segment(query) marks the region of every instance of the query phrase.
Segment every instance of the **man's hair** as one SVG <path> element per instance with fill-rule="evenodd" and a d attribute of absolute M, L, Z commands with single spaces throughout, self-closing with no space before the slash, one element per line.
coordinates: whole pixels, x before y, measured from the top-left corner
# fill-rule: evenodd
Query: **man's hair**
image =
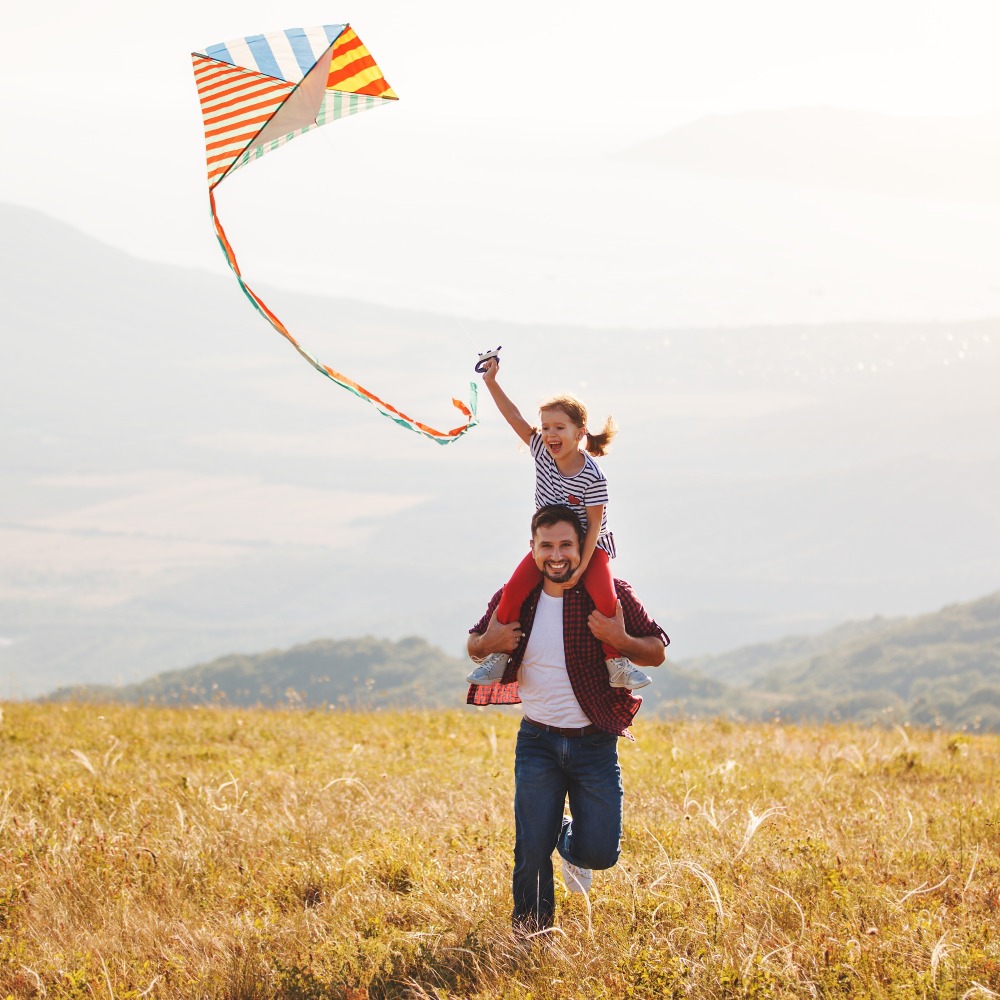
<path fill-rule="evenodd" d="M 581 551 L 584 545 L 585 533 L 579 518 L 574 510 L 565 505 L 557 504 L 549 504 L 537 509 L 531 520 L 531 537 L 535 538 L 536 530 L 540 527 L 550 527 L 563 522 L 569 523 L 576 533 Z"/>

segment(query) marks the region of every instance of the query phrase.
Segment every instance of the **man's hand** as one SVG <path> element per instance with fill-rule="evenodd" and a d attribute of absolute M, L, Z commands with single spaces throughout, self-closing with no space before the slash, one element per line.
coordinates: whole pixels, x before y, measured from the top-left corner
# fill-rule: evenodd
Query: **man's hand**
<path fill-rule="evenodd" d="M 659 636 L 634 637 L 628 634 L 625 627 L 622 605 L 618 600 L 614 618 L 608 618 L 596 610 L 592 611 L 588 619 L 588 625 L 593 635 L 600 641 L 613 647 L 626 657 L 635 665 L 641 667 L 658 667 L 665 661 L 665 647 Z"/>
<path fill-rule="evenodd" d="M 516 621 L 506 624 L 498 623 L 495 610 L 487 626 L 487 630 L 483 634 L 474 633 L 470 634 L 467 646 L 470 657 L 474 660 L 480 661 L 490 654 L 496 652 L 514 653 L 522 637 L 520 623 Z"/>
<path fill-rule="evenodd" d="M 588 625 L 593 635 L 600 641 L 621 650 L 630 639 L 625 628 L 623 611 L 621 602 L 617 600 L 614 618 L 608 618 L 595 609 L 588 618 Z"/>

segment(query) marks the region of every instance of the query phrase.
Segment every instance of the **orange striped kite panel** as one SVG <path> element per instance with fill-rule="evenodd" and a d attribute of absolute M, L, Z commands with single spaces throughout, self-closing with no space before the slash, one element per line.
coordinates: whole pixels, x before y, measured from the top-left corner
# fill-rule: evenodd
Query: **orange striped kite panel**
<path fill-rule="evenodd" d="M 193 58 L 195 77 L 204 118 L 208 179 L 210 187 L 215 186 L 226 174 L 294 90 L 295 85 L 195 54 Z"/>

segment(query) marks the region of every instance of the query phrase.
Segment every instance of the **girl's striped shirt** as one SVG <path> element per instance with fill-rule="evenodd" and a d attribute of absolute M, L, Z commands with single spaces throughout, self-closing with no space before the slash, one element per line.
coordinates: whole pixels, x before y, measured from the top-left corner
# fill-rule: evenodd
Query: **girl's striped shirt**
<path fill-rule="evenodd" d="M 616 555 L 613 534 L 608 530 L 607 521 L 608 490 L 606 478 L 597 464 L 589 454 L 582 452 L 586 463 L 580 472 L 573 476 L 564 476 L 545 447 L 540 434 L 536 430 L 531 435 L 529 446 L 535 463 L 536 475 L 535 501 L 536 509 L 551 504 L 562 504 L 574 510 L 586 531 L 588 524 L 586 506 L 604 505 L 600 534 L 596 546 L 606 551 L 611 558 Z"/>

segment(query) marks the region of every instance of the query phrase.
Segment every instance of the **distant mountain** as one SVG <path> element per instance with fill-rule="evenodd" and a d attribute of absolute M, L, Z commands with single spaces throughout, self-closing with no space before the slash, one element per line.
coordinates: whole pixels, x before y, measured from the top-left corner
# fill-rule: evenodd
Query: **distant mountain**
<path fill-rule="evenodd" d="M 976 601 L 951 605 L 939 611 L 915 617 L 848 624 L 813 637 L 799 637 L 744 648 L 716 657 L 701 657 L 686 664 L 691 670 L 734 686 L 725 694 L 731 705 L 754 718 L 777 714 L 784 718 L 806 720 L 823 719 L 868 722 L 887 721 L 1000 730 L 1000 596 L 1000 591 Z"/>
<path fill-rule="evenodd" d="M 876 617 L 867 621 L 845 623 L 818 634 L 789 636 L 775 641 L 745 646 L 722 654 L 685 659 L 683 666 L 687 669 L 737 687 L 746 687 L 755 681 L 776 671 L 838 648 L 856 639 L 883 632 L 893 622 L 881 617 Z"/>
<path fill-rule="evenodd" d="M 885 711 L 896 721 L 908 721 L 924 725 L 940 723 L 1000 730 L 1000 592 L 977 601 L 948 607 L 941 611 L 890 624 L 885 629 L 849 640 L 823 653 L 780 668 L 754 682 L 751 689 L 788 699 L 780 708 L 782 716 L 864 719 Z"/>
<path fill-rule="evenodd" d="M 393 707 L 433 707 L 462 701 L 465 689 L 464 680 L 470 664 L 450 657 L 422 639 L 411 637 L 394 642 L 366 637 L 336 641 L 320 640 L 283 650 L 274 650 L 255 655 L 235 654 L 187 669 L 164 672 L 144 682 L 122 686 L 92 685 L 62 688 L 43 700 L 109 701 L 165 705 L 220 704 L 234 706 L 290 706 L 314 707 L 331 705 L 358 708 Z"/>
<path fill-rule="evenodd" d="M 829 107 L 805 107 L 794 109 L 764 110 L 706 117 L 630 149 L 628 157 L 697 173 L 953 201 L 1000 202 L 1000 114 L 963 117 L 905 117 Z"/>

